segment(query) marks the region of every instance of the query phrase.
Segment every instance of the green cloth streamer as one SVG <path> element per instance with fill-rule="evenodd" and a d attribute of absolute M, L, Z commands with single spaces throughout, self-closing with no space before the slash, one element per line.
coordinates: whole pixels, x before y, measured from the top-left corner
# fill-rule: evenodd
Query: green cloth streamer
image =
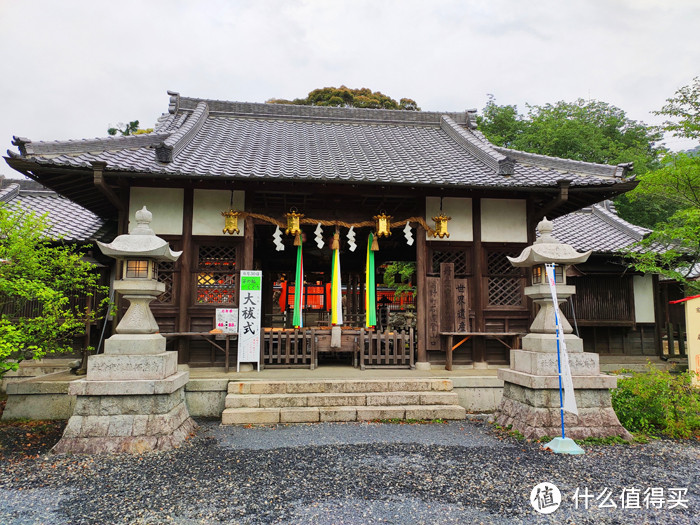
<path fill-rule="evenodd" d="M 373 234 L 370 232 L 368 239 L 366 265 L 365 298 L 365 302 L 366 320 L 365 324 L 366 328 L 372 328 L 376 326 L 376 298 L 375 275 L 375 266 L 374 253 L 371 249 L 373 241 Z"/>
<path fill-rule="evenodd" d="M 302 313 L 303 305 L 304 285 L 303 266 L 303 261 L 302 246 L 300 245 L 297 250 L 296 276 L 295 279 L 294 303 L 293 324 L 296 328 L 303 328 L 303 317 Z"/>

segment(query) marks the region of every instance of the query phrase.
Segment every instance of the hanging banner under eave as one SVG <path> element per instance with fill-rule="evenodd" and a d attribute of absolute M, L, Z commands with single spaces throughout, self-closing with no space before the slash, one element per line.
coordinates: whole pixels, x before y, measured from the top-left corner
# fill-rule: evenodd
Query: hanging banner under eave
<path fill-rule="evenodd" d="M 304 290 L 303 259 L 302 245 L 297 246 L 297 258 L 295 282 L 294 299 L 293 324 L 295 328 L 303 328 L 303 317 L 302 313 L 304 301 L 303 302 Z"/>
<path fill-rule="evenodd" d="M 568 354 L 566 347 L 562 325 L 559 316 L 558 299 L 557 299 L 554 264 L 545 264 L 546 272 L 552 297 L 557 334 L 559 366 L 559 372 L 564 393 L 563 404 L 562 408 L 566 411 L 578 415 L 577 407 L 574 393 L 574 389 Z"/>
<path fill-rule="evenodd" d="M 371 249 L 374 237 L 372 232 L 368 237 L 367 249 L 366 266 L 365 297 L 365 304 L 366 320 L 365 324 L 366 328 L 373 328 L 376 324 L 376 299 L 375 276 L 375 268 L 374 253 Z"/>
<path fill-rule="evenodd" d="M 342 302 L 342 291 L 341 276 L 339 256 L 339 248 L 333 249 L 332 260 L 331 293 L 331 321 L 332 325 L 343 325 Z"/>

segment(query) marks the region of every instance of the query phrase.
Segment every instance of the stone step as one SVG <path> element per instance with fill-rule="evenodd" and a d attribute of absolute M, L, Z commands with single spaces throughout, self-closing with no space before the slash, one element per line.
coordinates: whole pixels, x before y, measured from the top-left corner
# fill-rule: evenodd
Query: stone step
<path fill-rule="evenodd" d="M 458 405 L 458 396 L 455 392 L 439 391 L 423 391 L 421 392 L 380 392 L 358 393 L 324 393 L 274 394 L 230 394 L 226 396 L 225 408 L 269 408 L 302 407 L 355 406 L 384 406 L 407 405 Z"/>
<path fill-rule="evenodd" d="M 451 391 L 453 387 L 451 379 L 397 379 L 393 380 L 322 380 L 300 381 L 229 381 L 228 394 L 276 394 L 331 393 L 363 393 L 410 392 Z"/>
<path fill-rule="evenodd" d="M 222 414 L 222 425 L 327 422 L 368 421 L 378 419 L 413 419 L 432 420 L 436 419 L 459 420 L 466 418 L 466 410 L 458 405 L 404 405 L 382 406 L 353 406 L 344 406 L 268 408 L 226 408 Z"/>

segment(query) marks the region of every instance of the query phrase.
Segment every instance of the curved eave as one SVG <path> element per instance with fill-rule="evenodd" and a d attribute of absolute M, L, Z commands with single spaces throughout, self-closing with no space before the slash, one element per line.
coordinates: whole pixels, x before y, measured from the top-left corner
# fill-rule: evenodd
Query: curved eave
<path fill-rule="evenodd" d="M 104 175 L 116 188 L 121 180 L 156 179 L 178 182 L 206 181 L 214 185 L 240 183 L 248 185 L 269 184 L 304 186 L 322 183 L 327 186 L 360 186 L 420 190 L 427 195 L 436 195 L 447 190 L 460 195 L 477 192 L 510 195 L 523 193 L 533 202 L 535 213 L 540 206 L 555 200 L 560 188 L 552 184 L 539 186 L 527 185 L 519 186 L 454 184 L 449 182 L 428 183 L 408 181 L 404 182 L 377 180 L 353 180 L 324 178 L 320 180 L 312 180 L 287 177 L 283 178 L 267 176 L 248 177 L 234 176 L 223 177 L 217 174 L 167 173 L 160 171 L 113 170 L 107 166 L 104 170 Z M 89 166 L 64 166 L 28 157 L 4 157 L 8 165 L 17 171 L 76 202 L 101 217 L 114 217 L 118 210 L 95 185 L 93 168 Z M 630 179 L 610 179 L 610 183 L 572 186 L 568 188 L 568 198 L 546 212 L 549 218 L 555 218 L 629 191 L 637 185 L 637 181 Z"/>

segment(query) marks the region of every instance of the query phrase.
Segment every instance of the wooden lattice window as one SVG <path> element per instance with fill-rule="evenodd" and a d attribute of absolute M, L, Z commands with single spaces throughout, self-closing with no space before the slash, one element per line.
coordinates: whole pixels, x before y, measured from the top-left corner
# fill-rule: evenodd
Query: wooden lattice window
<path fill-rule="evenodd" d="M 171 304 L 174 300 L 174 293 L 173 286 L 175 269 L 175 263 L 168 261 L 160 261 L 157 266 L 157 281 L 165 284 L 165 290 L 157 299 L 158 302 L 164 304 Z"/>
<path fill-rule="evenodd" d="M 464 249 L 440 250 L 431 249 L 432 259 L 431 263 L 432 274 L 440 275 L 440 263 L 454 263 L 454 273 L 456 277 L 465 277 L 471 273 L 471 268 L 470 261 L 468 257 L 468 252 Z"/>
<path fill-rule="evenodd" d="M 196 302 L 214 304 L 236 304 L 236 246 L 200 246 L 198 252 L 198 259 L 196 279 Z"/>
<path fill-rule="evenodd" d="M 522 277 L 520 269 L 513 267 L 507 258 L 516 256 L 519 252 L 501 251 L 487 251 L 487 257 L 488 291 L 488 306 L 521 306 L 523 303 L 523 298 Z"/>

